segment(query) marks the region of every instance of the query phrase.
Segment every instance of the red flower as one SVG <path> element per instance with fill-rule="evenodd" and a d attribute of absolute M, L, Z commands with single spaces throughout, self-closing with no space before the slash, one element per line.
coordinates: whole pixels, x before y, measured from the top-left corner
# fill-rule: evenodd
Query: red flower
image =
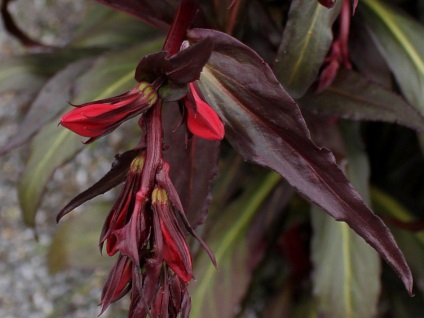
<path fill-rule="evenodd" d="M 90 137 L 87 143 L 91 142 L 111 132 L 128 119 L 138 115 L 145 111 L 155 104 L 158 98 L 156 91 L 152 88 L 150 84 L 146 82 L 141 82 L 132 90 L 117 96 L 80 105 L 74 105 L 76 108 L 62 116 L 60 124 L 65 127 L 78 134 L 85 137 Z"/>
<path fill-rule="evenodd" d="M 190 252 L 183 233 L 178 223 L 175 212 L 172 208 L 165 190 L 160 187 L 156 187 L 152 193 L 152 207 L 154 214 L 154 218 L 159 221 L 154 223 L 154 231 L 161 233 L 163 242 L 162 251 L 158 251 L 158 253 L 163 253 L 163 259 L 167 264 L 178 276 L 181 280 L 187 283 L 189 282 L 193 276 L 192 271 L 192 262 Z M 158 222 L 161 227 L 155 227 Z"/>
<path fill-rule="evenodd" d="M 189 83 L 190 88 L 184 100 L 187 111 L 187 126 L 192 134 L 205 139 L 214 140 L 222 140 L 225 133 L 223 124 L 221 120 L 213 109 L 201 98 L 197 86 L 193 83 Z"/>
<path fill-rule="evenodd" d="M 131 164 L 124 187 L 117 200 L 113 206 L 104 224 L 100 238 L 100 248 L 102 249 L 104 243 L 106 240 L 106 251 L 109 256 L 116 254 L 118 250 L 118 243 L 119 233 L 122 233 L 121 229 L 122 229 L 130 222 L 136 202 L 136 197 L 142 174 L 145 158 L 144 151 L 134 159 Z M 132 240 L 128 247 L 134 247 L 134 244 L 140 243 Z M 126 253 L 130 256 L 135 253 Z"/>
<path fill-rule="evenodd" d="M 149 172 L 145 149 L 141 151 L 131 162 L 124 187 L 117 201 L 112 208 L 105 222 L 100 239 L 100 246 L 106 245 L 106 250 L 109 255 L 119 254 L 118 259 L 108 277 L 102 293 L 101 305 L 103 313 L 111 303 L 119 299 L 131 291 L 131 304 L 129 317 L 145 317 L 149 315 L 155 317 L 187 317 L 190 310 L 190 298 L 186 287 L 193 277 L 190 251 L 186 241 L 185 234 L 179 223 L 181 221 L 186 231 L 193 235 L 206 250 L 215 264 L 214 258 L 211 251 L 192 229 L 186 218 L 177 193 L 169 178 L 169 165 L 162 160 L 153 178 L 152 190 L 146 191 L 141 191 L 143 175 Z"/>
<path fill-rule="evenodd" d="M 114 266 L 108 276 L 104 287 L 102 292 L 101 301 L 100 305 L 102 306 L 99 316 L 107 309 L 110 304 L 118 300 L 128 293 L 131 288 L 132 274 L 132 264 L 130 258 L 120 255 L 117 260 Z"/>

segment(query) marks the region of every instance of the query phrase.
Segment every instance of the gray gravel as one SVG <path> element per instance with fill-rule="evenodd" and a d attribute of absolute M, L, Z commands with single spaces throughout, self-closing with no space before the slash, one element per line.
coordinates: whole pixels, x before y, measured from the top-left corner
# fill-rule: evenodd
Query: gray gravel
<path fill-rule="evenodd" d="M 37 216 L 37 224 L 38 242 L 35 238 L 34 231 L 23 225 L 17 198 L 16 185 L 23 167 L 25 156 L 28 150 L 24 148 L 0 159 L 0 318 L 20 318 L 68 317 L 77 318 L 97 317 L 99 312 L 98 303 L 103 282 L 106 274 L 105 266 L 81 269 L 73 268 L 51 275 L 48 270 L 48 250 L 54 236 L 59 227 L 55 221 L 55 216 L 62 205 L 74 195 L 105 173 L 110 167 L 112 150 L 102 151 L 109 147 L 96 147 L 94 157 L 88 151 L 82 152 L 72 163 L 55 172 Z M 70 39 L 74 28 L 83 19 L 87 1 L 59 0 L 55 1 L 39 0 L 19 0 L 14 2 L 11 8 L 23 29 L 27 30 L 31 36 L 49 44 L 62 45 Z M 24 94 L 19 95 L 5 94 L 0 97 L 0 145 L 4 145 L 8 139 L 18 131 L 17 123 L 22 114 L 25 102 L 29 98 Z M 8 36 L 0 25 L 0 60 L 25 51 L 17 41 Z M 101 317 L 119 317 L 124 304 L 116 307 L 114 313 L 108 312 Z M 85 166 L 90 166 L 90 170 L 86 171 Z"/>

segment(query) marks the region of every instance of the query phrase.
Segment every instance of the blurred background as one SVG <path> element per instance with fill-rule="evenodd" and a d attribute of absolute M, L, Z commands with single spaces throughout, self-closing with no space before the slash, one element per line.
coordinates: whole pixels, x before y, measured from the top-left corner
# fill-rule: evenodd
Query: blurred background
<path fill-rule="evenodd" d="M 36 226 L 33 230 L 24 225 L 18 202 L 16 185 L 29 149 L 21 148 L 0 158 L 0 318 L 20 318 L 72 317 L 74 318 L 97 317 L 99 310 L 97 304 L 100 298 L 101 289 L 110 263 L 104 264 L 104 268 L 97 268 L 95 265 L 100 257 L 96 243 L 97 237 L 90 237 L 91 244 L 84 244 L 85 237 L 72 227 L 72 222 L 63 221 L 60 225 L 56 225 L 55 216 L 66 202 L 110 168 L 111 157 L 105 158 L 100 147 L 96 147 L 96 155 L 94 160 L 82 151 L 73 162 L 55 172 L 36 216 Z M 61 46 L 66 44 L 85 17 L 90 1 L 54 0 L 39 0 L 27 1 L 17 0 L 10 4 L 10 10 L 19 26 L 31 37 L 49 45 Z M 0 95 L 0 145 L 5 145 L 9 139 L 18 132 L 18 124 L 34 96 L 25 92 L 13 93 L 8 92 Z M 15 39 L 5 32 L 3 22 L 0 26 L 0 61 L 22 54 L 28 51 Z M 98 232 L 103 224 L 91 221 L 85 225 L 92 228 L 92 233 Z M 72 248 L 71 241 L 82 240 L 74 252 L 67 253 L 67 247 Z M 104 317 L 119 317 L 119 307 L 113 312 L 107 312 Z M 80 168 L 81 164 L 88 165 L 91 172 Z M 54 237 L 63 244 L 51 244 Z"/>

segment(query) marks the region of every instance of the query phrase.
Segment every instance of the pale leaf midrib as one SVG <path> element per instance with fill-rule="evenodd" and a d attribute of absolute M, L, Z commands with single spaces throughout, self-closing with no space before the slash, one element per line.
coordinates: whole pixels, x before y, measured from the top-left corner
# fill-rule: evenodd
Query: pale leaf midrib
<path fill-rule="evenodd" d="M 305 53 L 308 51 L 307 49 L 311 40 L 313 33 L 313 29 L 315 28 L 318 18 L 319 15 L 322 9 L 320 5 L 317 5 L 316 9 L 314 13 L 312 22 L 306 34 L 306 38 L 304 42 L 300 52 L 299 57 L 296 61 L 289 78 L 288 83 L 291 84 L 294 80 L 295 79 L 302 61 L 303 61 Z"/>
<path fill-rule="evenodd" d="M 394 20 L 392 14 L 382 4 L 377 1 L 373 0 L 365 0 L 366 5 L 377 15 L 387 28 L 404 48 L 406 53 L 419 71 L 423 77 L 424 75 L 424 60 L 420 57 L 421 55 L 417 51 L 414 46 L 405 35 L 401 28 L 398 27 L 398 23 Z"/>
<path fill-rule="evenodd" d="M 220 243 L 218 250 L 215 254 L 219 269 L 219 263 L 223 258 L 223 257 L 228 251 L 239 236 L 241 232 L 249 223 L 257 210 L 269 193 L 282 178 L 276 173 L 270 172 L 258 188 L 258 191 L 250 198 L 250 203 L 246 204 L 247 208 L 241 218 L 232 226 L 231 230 L 226 233 L 223 239 Z M 196 288 L 196 298 L 204 300 L 205 295 L 216 269 L 210 263 L 201 279 L 200 283 Z M 193 318 L 199 317 L 201 306 L 198 305 L 193 308 L 194 309 L 191 314 Z"/>
<path fill-rule="evenodd" d="M 69 130 L 63 129 L 50 147 L 44 156 L 42 162 L 41 160 L 37 166 L 36 164 L 35 170 L 29 183 L 25 188 L 23 195 L 25 202 L 29 202 L 34 192 L 33 189 L 35 184 L 38 183 L 41 178 L 39 177 L 45 169 L 46 166 L 50 161 L 57 149 L 62 143 L 71 133 Z M 133 71 L 131 71 L 122 76 L 120 79 L 112 84 L 100 93 L 94 100 L 100 99 L 109 95 L 122 85 L 132 77 Z"/>

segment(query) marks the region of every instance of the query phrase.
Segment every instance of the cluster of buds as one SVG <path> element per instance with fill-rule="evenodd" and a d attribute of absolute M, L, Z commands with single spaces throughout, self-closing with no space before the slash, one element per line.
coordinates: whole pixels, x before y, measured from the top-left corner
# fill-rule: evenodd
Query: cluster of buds
<path fill-rule="evenodd" d="M 192 135 L 211 140 L 221 140 L 224 136 L 224 126 L 219 117 L 204 99 L 196 83 L 204 66 L 212 52 L 213 45 L 208 39 L 191 46 L 184 42 L 184 37 L 197 10 L 197 1 L 182 0 L 162 51 L 142 58 L 135 71 L 135 78 L 138 83 L 132 90 L 117 96 L 79 105 L 62 117 L 61 125 L 82 136 L 90 138 L 85 142 L 91 142 L 110 133 L 128 119 L 139 115 L 138 123 L 143 132 L 139 146 L 125 153 L 125 160 L 112 170 L 95 185 L 75 198 L 59 213 L 58 220 L 75 207 L 125 181 L 124 187 L 105 221 L 100 238 L 100 251 L 104 249 L 109 256 L 118 254 L 117 260 L 108 277 L 101 296 L 101 314 L 113 303 L 129 293 L 131 301 L 128 317 L 188 317 L 191 306 L 187 286 L 193 278 L 192 259 L 185 236 L 187 232 L 197 239 L 215 264 L 214 255 L 189 224 L 177 192 L 169 176 L 170 165 L 163 159 L 162 103 L 168 102 L 178 103 L 187 129 L 188 138 Z"/>
<path fill-rule="evenodd" d="M 141 150 L 130 166 L 124 187 L 118 199 L 112 208 L 105 222 L 100 239 L 100 246 L 102 250 L 104 243 L 107 254 L 111 256 L 119 252 L 119 256 L 108 277 L 102 293 L 102 314 L 110 304 L 131 292 L 131 305 L 128 317 L 144 317 L 148 314 L 152 317 L 176 317 L 180 312 L 182 317 L 187 317 L 190 310 L 190 298 L 186 287 L 193 277 L 191 255 L 180 223 L 185 224 L 185 230 L 195 235 L 211 256 L 214 262 L 213 255 L 201 239 L 197 237 L 187 220 L 175 189 L 170 181 L 168 176 L 169 166 L 166 162 L 162 162 L 156 173 L 152 191 L 144 191 L 140 188 L 146 167 L 145 163 L 146 157 L 145 151 Z"/>

